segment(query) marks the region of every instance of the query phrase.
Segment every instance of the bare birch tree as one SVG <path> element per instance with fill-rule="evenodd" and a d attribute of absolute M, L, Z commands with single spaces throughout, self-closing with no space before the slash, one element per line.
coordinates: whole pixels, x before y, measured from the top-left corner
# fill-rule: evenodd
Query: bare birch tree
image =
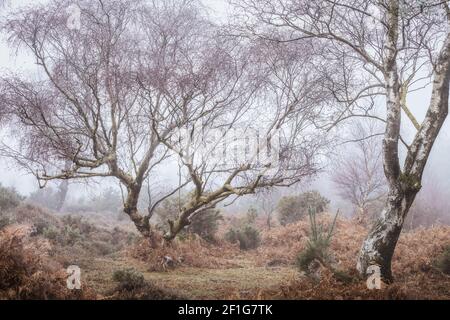
<path fill-rule="evenodd" d="M 27 49 L 33 56 L 40 71 L 38 80 L 15 75 L 1 78 L 2 106 L 16 120 L 11 125 L 18 147 L 3 145 L 3 153 L 11 157 L 37 177 L 43 187 L 49 180 L 61 180 L 112 177 L 119 180 L 127 191 L 124 197 L 124 209 L 143 236 L 151 238 L 150 214 L 138 213 L 138 201 L 144 181 L 168 158 L 168 151 L 162 143 L 171 133 L 191 121 L 197 121 L 206 115 L 213 116 L 246 94 L 239 84 L 245 74 L 244 65 L 237 62 L 230 46 L 218 37 L 215 26 L 206 19 L 196 1 L 165 1 L 151 2 L 129 1 L 58 1 L 18 11 L 11 15 L 4 28 L 9 35 L 10 43 Z M 75 4 L 81 9 L 81 27 L 78 31 L 68 28 L 66 8 Z M 67 161 L 71 162 L 70 169 L 64 168 Z M 165 195 L 169 196 L 176 192 L 176 188 Z"/>
<path fill-rule="evenodd" d="M 164 200 L 184 188 L 194 188 L 193 198 L 182 205 L 177 219 L 168 222 L 170 227 L 164 239 L 171 240 L 198 214 L 228 198 L 254 193 L 256 189 L 278 185 L 290 185 L 317 171 L 316 155 L 322 141 L 309 129 L 326 95 L 316 90 L 316 83 L 322 80 L 310 72 L 315 64 L 304 56 L 302 62 L 297 58 L 298 50 L 284 51 L 279 47 L 248 43 L 242 44 L 236 39 L 222 36 L 217 26 L 209 20 L 196 0 L 127 1 L 109 0 L 86 1 L 54 0 L 44 6 L 38 5 L 13 13 L 4 26 L 11 44 L 27 49 L 36 61 L 39 71 L 37 80 L 30 76 L 14 75 L 1 78 L 2 101 L 0 107 L 6 109 L 14 120 L 11 125 L 15 145 L 3 145 L 1 151 L 37 177 L 42 186 L 52 180 L 115 178 L 123 186 L 124 210 L 144 237 L 154 239 L 150 219 L 156 209 Z M 261 140 L 274 141 L 275 132 L 282 130 L 283 150 L 268 147 L 255 153 L 256 159 L 264 153 L 283 158 L 283 167 L 276 167 L 269 161 L 217 163 L 213 152 L 196 162 L 191 160 L 194 154 L 179 146 L 182 130 L 188 128 L 190 142 L 203 144 L 208 132 L 221 130 L 226 133 L 238 127 L 245 128 L 251 124 L 261 126 Z M 159 199 L 154 199 L 146 214 L 137 209 L 144 182 L 149 183 L 163 165 L 172 163 L 176 159 L 184 171 L 179 184 Z M 80 28 L 68 28 L 66 8 L 75 5 L 80 9 Z M 302 51 L 308 53 L 308 45 L 302 45 Z"/>
<path fill-rule="evenodd" d="M 262 190 L 258 193 L 257 194 L 257 198 L 258 204 L 266 218 L 266 225 L 269 231 L 272 227 L 272 218 L 277 206 L 277 203 L 280 197 L 276 189 L 269 189 L 267 190 Z"/>
<path fill-rule="evenodd" d="M 252 43 L 246 56 L 250 57 L 253 70 L 257 70 L 257 87 L 253 99 L 244 105 L 238 104 L 235 109 L 228 108 L 224 114 L 216 115 L 214 119 L 191 124 L 187 131 L 189 137 L 183 143 L 182 139 L 167 139 L 163 142 L 177 155 L 187 178 L 192 181 L 193 195 L 189 202 L 182 206 L 178 218 L 174 221 L 169 221 L 170 228 L 164 238 L 171 240 L 198 214 L 228 199 L 232 202 L 245 195 L 255 194 L 257 190 L 281 186 L 291 186 L 317 173 L 320 168 L 319 161 L 322 149 L 327 142 L 321 134 L 314 129 L 314 121 L 321 117 L 320 111 L 328 97 L 318 84 L 322 80 L 321 75 L 313 73 L 315 62 L 310 59 L 313 48 L 307 43 L 295 47 L 257 41 Z M 195 128 L 200 128 L 201 134 L 195 134 Z"/>
<path fill-rule="evenodd" d="M 372 0 L 346 0 L 342 1 L 328 0 L 317 1 L 261 0 L 242 0 L 235 3 L 247 34 L 284 42 L 296 42 L 313 39 L 328 45 L 321 55 L 331 63 L 340 61 L 341 69 L 338 75 L 330 78 L 329 88 L 344 108 L 334 124 L 353 116 L 379 118 L 371 112 L 377 101 L 377 96 L 386 104 L 386 116 L 379 119 L 385 124 L 383 144 L 383 164 L 388 186 L 388 195 L 384 210 L 364 242 L 358 260 L 357 268 L 364 276 L 369 265 L 380 266 L 382 277 L 388 282 L 392 281 L 391 260 L 407 214 L 421 186 L 423 172 L 434 143 L 448 112 L 449 77 L 450 73 L 450 13 L 448 1 Z M 407 105 L 409 93 L 419 89 L 428 82 L 432 91 L 425 117 L 421 119 L 415 116 Z M 400 134 L 402 123 L 402 110 L 417 131 L 411 141 L 405 141 Z M 403 144 L 405 148 L 406 160 L 401 162 L 399 154 Z"/>

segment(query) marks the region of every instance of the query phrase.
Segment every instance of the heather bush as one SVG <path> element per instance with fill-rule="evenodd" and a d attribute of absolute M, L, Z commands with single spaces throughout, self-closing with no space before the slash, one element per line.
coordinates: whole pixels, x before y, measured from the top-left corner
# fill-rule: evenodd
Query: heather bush
<path fill-rule="evenodd" d="M 110 297 L 112 299 L 117 300 L 169 300 L 184 299 L 184 298 L 166 289 L 159 288 L 147 282 L 142 274 L 135 269 L 129 268 L 130 269 L 118 270 L 113 273 L 113 280 L 118 283 Z"/>
<path fill-rule="evenodd" d="M 145 280 L 143 274 L 138 271 L 134 269 L 130 268 L 128 269 L 118 270 L 113 273 L 113 280 L 118 282 L 117 290 L 125 290 L 129 291 L 138 289 L 142 288 L 145 284 Z"/>
<path fill-rule="evenodd" d="M 26 204 L 18 207 L 14 209 L 11 213 L 11 215 L 16 223 L 33 225 L 36 235 L 41 235 L 45 229 L 51 226 L 56 226 L 60 224 L 60 219 L 49 213 L 41 207 L 36 207 L 30 204 Z"/>
<path fill-rule="evenodd" d="M 315 210 L 315 212 L 320 213 L 325 211 L 330 201 L 324 197 L 317 191 L 309 191 L 296 196 L 291 196 L 283 197 L 279 202 L 277 207 L 278 217 L 280 224 L 284 226 L 285 225 L 296 222 L 300 220 L 308 215 L 308 210 L 311 208 Z"/>

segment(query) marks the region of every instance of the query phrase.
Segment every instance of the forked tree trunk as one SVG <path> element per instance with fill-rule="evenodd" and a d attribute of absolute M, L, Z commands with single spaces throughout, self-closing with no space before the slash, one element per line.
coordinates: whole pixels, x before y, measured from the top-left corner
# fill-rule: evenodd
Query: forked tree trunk
<path fill-rule="evenodd" d="M 125 201 L 124 207 L 123 211 L 128 215 L 142 236 L 149 241 L 151 247 L 154 248 L 158 246 L 156 238 L 154 233 L 150 224 L 150 216 L 143 216 L 139 214 L 138 207 L 139 193 L 140 195 L 141 185 L 134 185 L 128 188 L 128 195 Z"/>
<path fill-rule="evenodd" d="M 392 257 L 406 217 L 412 204 L 421 187 L 422 176 L 434 143 L 448 114 L 450 69 L 450 32 L 448 32 L 434 67 L 432 97 L 425 118 L 407 152 L 403 170 L 401 170 L 398 152 L 398 145 L 400 136 L 401 114 L 401 91 L 397 63 L 397 50 L 399 26 L 399 1 L 392 0 L 389 4 L 388 15 L 388 40 L 386 46 L 385 74 L 387 111 L 386 128 L 383 144 L 383 165 L 389 188 L 388 198 L 381 216 L 374 225 L 363 244 L 358 260 L 357 267 L 362 276 L 366 276 L 367 268 L 373 265 L 380 267 L 381 277 L 388 283 L 393 281 L 391 266 Z M 448 25 L 450 28 L 450 8 L 445 4 Z"/>
<path fill-rule="evenodd" d="M 435 75 L 433 92 L 430 106 L 424 121 L 409 150 L 405 161 L 404 172 L 401 172 L 398 165 L 398 156 L 396 151 L 385 147 L 384 160 L 385 171 L 389 187 L 388 199 L 381 216 L 371 230 L 363 244 L 358 261 L 357 267 L 362 276 L 366 276 L 366 271 L 369 266 L 376 265 L 380 267 L 382 277 L 387 282 L 392 282 L 391 260 L 406 217 L 415 198 L 421 187 L 422 176 L 432 148 L 442 126 L 448 114 L 450 67 L 448 52 L 450 52 L 450 38 L 448 38 L 445 54 L 440 57 L 446 60 L 445 68 L 439 68 Z M 387 141 L 386 145 L 391 142 L 390 138 L 396 135 L 389 135 L 388 127 Z"/>
<path fill-rule="evenodd" d="M 359 258 L 357 267 L 360 273 L 364 275 L 367 269 L 371 266 L 375 265 L 380 267 L 381 275 L 386 284 L 393 281 L 393 277 L 391 269 L 391 263 L 395 248 L 404 224 L 405 219 L 417 193 L 420 188 L 403 188 L 400 186 L 391 189 L 384 209 L 381 215 L 369 233 L 363 244 Z"/>

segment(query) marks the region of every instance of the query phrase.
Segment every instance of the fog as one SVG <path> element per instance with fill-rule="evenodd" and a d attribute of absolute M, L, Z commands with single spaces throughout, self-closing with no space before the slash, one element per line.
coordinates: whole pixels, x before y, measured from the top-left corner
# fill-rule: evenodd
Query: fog
<path fill-rule="evenodd" d="M 450 122 L 448 114 L 450 67 L 450 1 L 287 0 L 0 0 L 0 300 L 243 300 L 435 300 L 450 299 Z M 166 314 L 214 316 L 213 306 L 194 307 L 183 301 L 179 308 L 164 304 Z M 236 302 L 222 314 L 259 314 Z M 277 318 L 288 308 L 278 308 L 269 314 Z"/>
<path fill-rule="evenodd" d="M 450 197 L 450 172 L 449 168 L 450 154 L 450 126 L 448 118 L 436 142 L 426 168 L 424 178 L 424 187 L 420 193 L 426 193 L 428 184 L 437 187 Z M 320 175 L 281 192 L 286 194 L 294 193 L 304 190 L 316 189 L 331 200 L 331 210 L 343 209 L 345 212 L 351 210 L 349 204 L 338 196 L 334 186 L 330 179 L 329 164 L 333 162 L 332 157 L 323 165 L 324 169 Z M 26 73 L 38 77 L 33 59 L 22 51 L 16 51 L 7 46 L 3 37 L 0 43 L 0 73 Z M 34 177 L 21 170 L 12 162 L 0 158 L 0 181 L 3 185 L 16 188 L 20 193 L 27 195 L 38 189 L 38 183 Z M 419 121 L 423 119 L 430 97 L 430 87 L 429 86 L 408 95 L 408 105 Z M 107 186 L 119 186 L 110 178 L 93 181 L 88 184 L 77 182 L 71 184 L 71 197 L 76 197 L 98 192 Z M 226 0 L 205 0 L 204 4 L 216 20 L 226 21 L 228 12 L 229 12 Z M 163 167 L 158 173 L 159 181 L 170 184 L 175 184 L 177 180 L 177 165 L 173 163 Z M 403 113 L 402 134 L 408 140 L 415 129 Z M 45 0 L 15 0 L 10 3 L 10 8 L 16 8 L 38 2 L 45 2 Z M 231 208 L 247 208 L 254 200 L 248 201 L 253 197 L 247 196 L 235 203 Z M 342 145 L 334 150 L 335 154 L 345 153 L 352 147 L 352 143 Z M 380 104 L 378 108 L 383 115 L 384 105 Z M 3 141 L 8 141 L 7 137 L 2 136 Z"/>

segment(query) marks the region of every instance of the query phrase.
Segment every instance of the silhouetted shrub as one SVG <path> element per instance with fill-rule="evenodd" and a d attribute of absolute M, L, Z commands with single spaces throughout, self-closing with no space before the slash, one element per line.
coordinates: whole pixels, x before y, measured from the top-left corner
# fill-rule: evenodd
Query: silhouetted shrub
<path fill-rule="evenodd" d="M 24 197 L 19 194 L 14 188 L 10 188 L 4 187 L 0 184 L 0 211 L 7 211 L 17 207 L 24 199 Z"/>
<path fill-rule="evenodd" d="M 219 210 L 213 209 L 207 209 L 199 212 L 193 217 L 190 225 L 186 226 L 182 232 L 178 235 L 182 238 L 190 234 L 195 234 L 199 236 L 203 239 L 210 242 L 214 241 L 220 222 L 223 218 Z M 166 232 L 168 227 L 168 220 L 174 220 L 178 217 L 180 210 L 180 205 L 182 205 L 189 201 L 189 193 L 180 198 L 176 197 L 172 197 L 165 200 L 156 211 L 157 227 L 164 232 Z"/>
<path fill-rule="evenodd" d="M 177 196 L 173 196 L 166 199 L 156 208 L 155 216 L 158 229 L 165 230 L 168 226 L 167 224 L 168 220 L 175 220 L 178 215 L 180 211 L 180 207 L 188 200 L 188 195 L 185 195 L 180 198 Z"/>
<path fill-rule="evenodd" d="M 278 218 L 281 225 L 285 225 L 296 222 L 300 220 L 307 215 L 310 208 L 314 210 L 318 213 L 324 212 L 326 209 L 330 201 L 324 197 L 317 191 L 309 191 L 296 196 L 290 196 L 284 197 L 279 201 L 277 210 L 278 212 Z"/>
<path fill-rule="evenodd" d="M 110 187 L 106 189 L 99 195 L 92 198 L 88 203 L 93 209 L 94 211 L 99 212 L 105 212 L 116 213 L 119 211 L 121 211 L 123 206 L 122 197 L 119 190 Z"/>
<path fill-rule="evenodd" d="M 247 212 L 245 216 L 245 222 L 243 223 L 250 225 L 254 225 L 258 216 L 258 212 L 254 207 L 250 207 Z"/>
<path fill-rule="evenodd" d="M 225 235 L 225 239 L 231 243 L 239 243 L 240 249 L 245 250 L 256 249 L 260 244 L 260 234 L 258 230 L 252 226 L 247 225 L 238 229 L 231 228 Z"/>
<path fill-rule="evenodd" d="M 96 212 L 112 214 L 116 215 L 122 210 L 123 206 L 122 196 L 118 190 L 114 188 L 110 187 L 105 189 L 102 193 L 93 195 L 89 197 L 80 197 L 74 200 L 68 201 L 65 205 L 65 211 L 72 213 L 87 212 Z"/>
<path fill-rule="evenodd" d="M 218 230 L 219 224 L 223 217 L 219 210 L 209 209 L 200 213 L 193 218 L 191 223 L 186 229 L 187 233 L 196 234 L 205 240 L 211 242 L 215 241 L 215 237 Z"/>
<path fill-rule="evenodd" d="M 186 299 L 169 290 L 160 288 L 147 282 L 142 274 L 137 270 L 130 268 L 131 269 L 118 270 L 113 273 L 113 280 L 119 283 L 114 290 L 110 298 L 112 299 L 127 300 L 169 300 Z"/>

